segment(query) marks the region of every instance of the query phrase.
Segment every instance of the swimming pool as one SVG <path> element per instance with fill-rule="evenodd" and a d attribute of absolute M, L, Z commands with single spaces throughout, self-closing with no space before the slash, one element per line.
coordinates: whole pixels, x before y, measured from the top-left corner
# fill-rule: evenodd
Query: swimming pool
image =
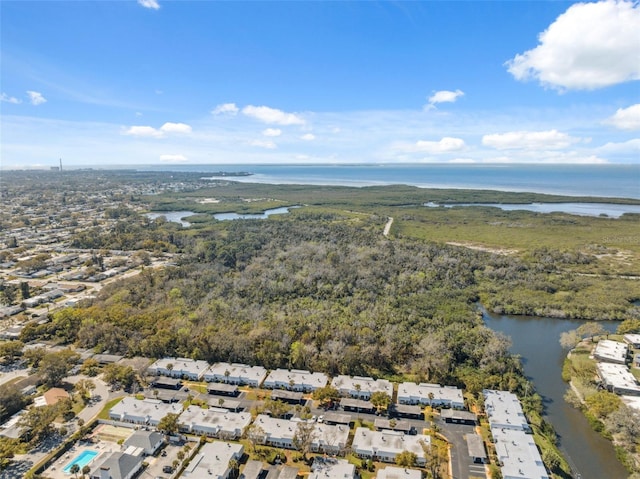
<path fill-rule="evenodd" d="M 98 455 L 98 451 L 89 450 L 85 450 L 77 456 L 70 462 L 64 467 L 63 472 L 66 474 L 70 474 L 72 468 L 74 464 L 78 465 L 81 471 L 84 466 L 88 464 Z"/>

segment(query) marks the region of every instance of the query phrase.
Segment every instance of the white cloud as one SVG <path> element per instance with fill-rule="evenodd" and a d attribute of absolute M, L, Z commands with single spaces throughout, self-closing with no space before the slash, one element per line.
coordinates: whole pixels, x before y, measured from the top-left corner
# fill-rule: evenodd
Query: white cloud
<path fill-rule="evenodd" d="M 426 109 L 436 108 L 436 104 L 441 103 L 451 103 L 456 101 L 460 97 L 464 95 L 464 92 L 458 89 L 455 91 L 442 90 L 433 93 L 428 99 L 428 104 L 426 107 Z"/>
<path fill-rule="evenodd" d="M 463 150 L 465 147 L 465 141 L 459 138 L 443 137 L 441 140 L 435 141 L 420 140 L 413 144 L 398 144 L 395 149 L 404 152 L 413 153 L 417 153 L 440 154 Z"/>
<path fill-rule="evenodd" d="M 254 146 L 266 149 L 276 149 L 277 147 L 276 143 L 271 140 L 252 140 L 248 143 L 252 146 Z"/>
<path fill-rule="evenodd" d="M 150 126 L 131 126 L 122 133 L 129 136 L 146 137 L 150 137 L 159 138 L 165 135 L 163 132 L 157 129 Z"/>
<path fill-rule="evenodd" d="M 311 141 L 316 139 L 315 135 L 311 133 L 306 133 L 299 138 L 306 141 Z"/>
<path fill-rule="evenodd" d="M 228 114 L 229 115 L 236 115 L 239 110 L 235 103 L 225 103 L 216 106 L 211 112 L 214 115 Z"/>
<path fill-rule="evenodd" d="M 28 91 L 26 92 L 32 105 L 33 105 L 37 106 L 47 102 L 47 101 L 40 92 L 32 91 Z"/>
<path fill-rule="evenodd" d="M 554 130 L 544 131 L 518 131 L 499 134 L 494 134 L 484 135 L 482 139 L 482 144 L 494 148 L 501 150 L 508 149 L 562 149 L 582 140 Z"/>
<path fill-rule="evenodd" d="M 149 126 L 132 126 L 125 130 L 123 134 L 131 136 L 145 137 L 158 138 L 162 138 L 166 136 L 166 134 L 188 134 L 192 132 L 192 128 L 189 124 L 179 123 L 165 122 L 159 129 Z"/>
<path fill-rule="evenodd" d="M 640 104 L 636 104 L 626 108 L 618 109 L 614 115 L 605 121 L 605 123 L 610 124 L 619 129 L 626 130 L 640 130 Z"/>
<path fill-rule="evenodd" d="M 12 97 L 6 94 L 7 93 L 3 93 L 1 94 L 0 95 L 0 101 L 14 104 L 18 104 L 22 102 L 18 98 Z"/>
<path fill-rule="evenodd" d="M 609 142 L 602 146 L 597 149 L 598 153 L 607 154 L 633 154 L 637 155 L 640 154 L 640 139 L 633 139 L 623 142 L 617 143 Z"/>
<path fill-rule="evenodd" d="M 561 15 L 543 32 L 539 36 L 539 45 L 533 49 L 517 55 L 506 63 L 509 72 L 518 80 L 536 79 L 543 85 L 560 90 L 571 89 L 579 89 L 592 90 L 632 80 L 640 80 L 640 50 L 638 41 L 640 28 L 640 10 L 638 2 L 609 0 L 595 3 L 576 3 Z"/>
<path fill-rule="evenodd" d="M 265 136 L 270 137 L 277 137 L 281 135 L 283 130 L 271 128 L 267 128 L 261 133 Z"/>
<path fill-rule="evenodd" d="M 301 125 L 305 124 L 304 119 L 297 115 L 292 113 L 287 113 L 283 111 L 265 106 L 258 106 L 248 105 L 242 109 L 242 113 L 247 116 L 268 124 L 289 125 Z"/>
<path fill-rule="evenodd" d="M 190 125 L 183 123 L 177 123 L 167 122 L 161 126 L 160 130 L 165 133 L 172 133 L 187 134 L 192 132 L 192 128 Z"/>
<path fill-rule="evenodd" d="M 157 1 L 158 0 L 138 0 L 138 4 L 146 8 L 151 9 L 157 10 L 161 7 L 160 6 Z"/>
<path fill-rule="evenodd" d="M 187 157 L 181 154 L 161 154 L 160 157 L 160 161 L 174 163 L 185 162 L 187 161 Z"/>

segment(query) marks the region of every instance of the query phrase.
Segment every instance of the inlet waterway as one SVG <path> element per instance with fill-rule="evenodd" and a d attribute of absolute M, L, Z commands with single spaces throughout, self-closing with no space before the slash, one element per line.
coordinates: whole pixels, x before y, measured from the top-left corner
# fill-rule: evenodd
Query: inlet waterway
<path fill-rule="evenodd" d="M 571 464 L 577 479 L 624 479 L 629 475 L 616 457 L 614 449 L 610 442 L 591 429 L 589 424 L 581 412 L 568 405 L 563 398 L 568 386 L 561 378 L 562 365 L 567 352 L 561 348 L 559 341 L 560 334 L 576 328 L 585 322 L 580 320 L 561 320 L 552 318 L 498 315 L 483 312 L 485 323 L 488 327 L 511 337 L 512 343 L 511 351 L 521 356 L 525 373 L 533 382 L 538 393 L 543 397 L 545 409 L 545 417 L 554 427 L 558 435 L 560 449 Z M 600 322 L 606 330 L 613 332 L 620 323 L 613 321 Z"/>
<path fill-rule="evenodd" d="M 253 214 L 240 214 L 231 212 L 225 213 L 218 213 L 211 215 L 216 219 L 220 221 L 243 219 L 265 219 L 272 215 L 286 214 L 289 213 L 290 209 L 299 208 L 299 206 L 289 206 L 287 207 L 283 207 L 268 209 L 261 213 Z M 180 223 L 184 227 L 189 227 L 190 223 L 184 219 L 197 214 L 197 213 L 190 211 L 173 211 L 171 212 L 162 212 L 146 213 L 146 216 L 152 220 L 154 220 L 160 217 L 164 217 L 167 221 Z"/>

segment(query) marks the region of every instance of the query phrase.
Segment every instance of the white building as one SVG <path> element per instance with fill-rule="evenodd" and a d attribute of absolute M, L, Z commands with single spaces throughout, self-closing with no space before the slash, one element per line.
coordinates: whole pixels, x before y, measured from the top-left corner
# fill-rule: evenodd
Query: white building
<path fill-rule="evenodd" d="M 199 479 L 203 478 L 222 479 L 227 479 L 231 477 L 232 469 L 230 464 L 232 460 L 239 462 L 243 456 L 244 448 L 242 444 L 218 441 L 210 443 L 205 443 L 197 454 L 193 458 L 183 472 L 181 477 Z"/>
<path fill-rule="evenodd" d="M 96 461 L 96 466 L 90 471 L 89 476 L 92 479 L 132 479 L 142 467 L 143 459 L 141 456 L 135 456 L 121 452 L 111 452 L 99 457 Z"/>
<path fill-rule="evenodd" d="M 624 395 L 640 396 L 640 386 L 633 375 L 625 365 L 602 362 L 596 363 L 596 369 L 599 376 L 606 388 L 610 391 L 617 394 Z"/>
<path fill-rule="evenodd" d="M 417 457 L 417 464 L 424 467 L 425 461 L 425 456 L 422 444 L 430 445 L 430 437 L 426 435 L 406 435 L 400 432 L 384 430 L 385 431 L 373 431 L 363 427 L 358 427 L 355 431 L 352 446 L 353 452 L 359 456 L 384 462 L 393 463 L 397 455 L 405 451 L 413 452 Z"/>
<path fill-rule="evenodd" d="M 492 432 L 495 443 L 496 453 L 501 464 L 501 468 L 503 479 L 550 479 L 550 475 L 547 472 L 537 447 L 532 436 L 527 434 L 520 430 L 516 430 L 496 428 L 492 428 Z"/>
<path fill-rule="evenodd" d="M 208 362 L 201 360 L 195 360 L 187 358 L 173 358 L 169 357 L 156 360 L 148 369 L 148 373 L 152 375 L 159 375 L 177 378 L 185 378 L 196 381 L 200 381 L 209 367 Z"/>
<path fill-rule="evenodd" d="M 339 375 L 333 379 L 331 385 L 340 392 L 341 395 L 365 400 L 369 400 L 374 392 L 382 392 L 386 394 L 391 398 L 393 395 L 393 386 L 389 381 L 382 379 L 375 380 L 371 377 L 367 377 Z"/>
<path fill-rule="evenodd" d="M 464 398 L 461 390 L 453 386 L 441 386 L 437 384 L 403 382 L 398 387 L 398 403 L 403 404 L 416 404 L 436 406 L 441 406 L 460 409 L 464 408 Z"/>
<path fill-rule="evenodd" d="M 376 477 L 378 479 L 422 479 L 422 473 L 420 470 L 404 468 L 393 466 L 387 466 L 387 467 L 379 471 Z"/>
<path fill-rule="evenodd" d="M 520 430 L 529 433 L 531 430 L 525 416 L 520 402 L 516 395 L 510 392 L 494 390 L 483 390 L 483 394 L 485 399 L 485 409 L 491 430 L 498 428 Z"/>
<path fill-rule="evenodd" d="M 280 419 L 261 414 L 257 416 L 253 424 L 261 429 L 264 434 L 261 442 L 270 446 L 291 449 L 295 449 L 294 438 L 297 432 L 299 421 Z M 314 423 L 313 439 L 311 445 L 312 452 L 322 452 L 332 454 L 339 454 L 346 448 L 349 434 L 349 427 L 345 425 L 330 425 L 322 423 Z"/>
<path fill-rule="evenodd" d="M 126 397 L 109 411 L 109 416 L 111 420 L 143 425 L 157 426 L 161 419 L 170 413 L 178 414 L 182 414 L 182 406 L 177 403 L 168 404 L 156 399 L 146 399 L 140 400 L 130 397 Z"/>
<path fill-rule="evenodd" d="M 267 374 L 267 370 L 260 366 L 251 366 L 243 364 L 231 363 L 216 363 L 204 374 L 203 379 L 208 382 L 218 382 L 237 385 L 247 385 L 258 388 L 264 380 Z"/>
<path fill-rule="evenodd" d="M 346 460 L 342 459 L 328 458 L 324 458 L 317 456 L 314 460 L 311 472 L 307 479 L 325 479 L 329 478 L 336 479 L 356 479 L 356 474 L 355 465 L 351 464 Z"/>
<path fill-rule="evenodd" d="M 220 408 L 212 408 L 204 409 L 199 406 L 191 405 L 180 416 L 178 421 L 181 432 L 212 437 L 223 437 L 226 439 L 236 439 L 242 436 L 245 429 L 251 422 L 251 414 L 242 412 L 231 412 L 226 409 Z"/>
<path fill-rule="evenodd" d="M 277 369 L 270 372 L 263 384 L 263 388 L 274 389 L 283 389 L 297 391 L 311 392 L 328 384 L 328 377 L 323 373 L 314 373 L 304 370 L 294 370 Z"/>
<path fill-rule="evenodd" d="M 640 348 L 640 334 L 624 334 L 623 339 L 627 344 L 633 348 L 637 349 Z"/>
<path fill-rule="evenodd" d="M 628 345 L 624 343 L 605 339 L 598 342 L 594 350 L 593 356 L 598 360 L 618 364 L 625 364 L 626 362 L 628 350 Z"/>

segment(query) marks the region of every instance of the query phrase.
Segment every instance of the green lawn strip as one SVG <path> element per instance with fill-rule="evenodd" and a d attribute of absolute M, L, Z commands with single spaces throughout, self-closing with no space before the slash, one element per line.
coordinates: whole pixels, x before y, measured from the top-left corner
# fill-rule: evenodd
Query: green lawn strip
<path fill-rule="evenodd" d="M 119 397 L 108 401 L 98 415 L 98 419 L 107 420 L 109 420 L 109 411 L 117 404 L 125 398 L 123 397 Z"/>

